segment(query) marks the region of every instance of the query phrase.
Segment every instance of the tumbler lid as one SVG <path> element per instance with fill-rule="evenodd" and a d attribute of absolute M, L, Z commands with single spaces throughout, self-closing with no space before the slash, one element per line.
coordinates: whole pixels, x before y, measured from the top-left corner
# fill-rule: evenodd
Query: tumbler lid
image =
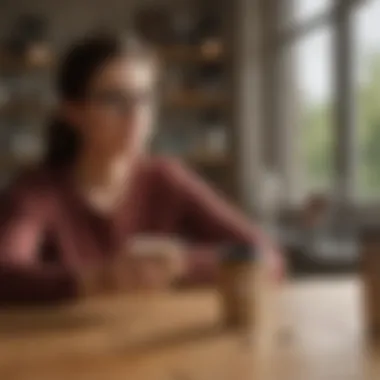
<path fill-rule="evenodd" d="M 256 249 L 250 245 L 242 244 L 233 244 L 225 246 L 221 249 L 221 259 L 222 263 L 247 263 L 255 261 L 257 254 L 257 249 Z"/>

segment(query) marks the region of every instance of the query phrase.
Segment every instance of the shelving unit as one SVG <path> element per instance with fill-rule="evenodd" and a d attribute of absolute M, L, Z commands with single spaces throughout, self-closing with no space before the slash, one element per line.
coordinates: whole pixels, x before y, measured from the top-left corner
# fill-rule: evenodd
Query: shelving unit
<path fill-rule="evenodd" d="M 5 184 L 21 167 L 33 164 L 37 159 L 42 147 L 41 136 L 45 122 L 51 108 L 50 74 L 55 64 L 53 55 L 42 54 L 36 50 L 22 57 L 0 51 L 0 142 L 1 146 L 0 163 L 0 184 Z"/>
<path fill-rule="evenodd" d="M 165 100 L 165 106 L 185 109 L 202 110 L 213 108 L 214 109 L 221 109 L 225 106 L 226 100 L 223 93 L 208 94 L 207 92 L 197 91 L 181 91 L 175 92 L 169 95 Z"/>
<path fill-rule="evenodd" d="M 137 32 L 145 37 L 156 48 L 163 67 L 163 84 L 159 130 L 155 148 L 157 152 L 179 157 L 201 174 L 205 179 L 228 197 L 233 198 L 233 190 L 232 181 L 233 149 L 229 136 L 230 123 L 228 119 L 229 106 L 227 64 L 228 55 L 227 50 L 225 15 L 222 11 L 220 4 L 208 0 L 203 2 L 181 2 L 179 6 L 162 7 L 154 5 L 137 9 L 136 16 Z"/>
<path fill-rule="evenodd" d="M 230 89 L 227 83 L 229 56 L 225 30 L 225 14 L 218 14 L 221 7 L 217 4 L 211 4 L 211 0 L 203 2 L 186 1 L 180 2 L 178 6 L 161 7 L 161 15 L 166 19 L 164 28 L 156 25 L 156 30 L 149 34 L 159 37 L 148 41 L 153 44 L 162 63 L 162 86 L 159 98 L 160 107 L 157 138 L 153 145 L 153 151 L 179 157 L 185 161 L 227 196 L 232 196 L 234 155 L 232 143 L 230 138 L 231 122 L 228 114 L 230 110 Z M 40 133 L 51 108 L 48 86 L 50 75 L 56 64 L 54 54 L 47 54 L 38 50 L 32 51 L 23 60 L 0 52 L 0 127 L 2 150 L 0 157 L 0 173 L 9 173 L 17 169 L 21 163 L 28 162 L 7 149 L 12 146 L 10 139 L 19 133 Z M 145 12 L 150 12 L 149 7 L 157 7 L 152 4 L 136 10 L 135 19 L 139 18 Z M 2 86 L 13 94 L 6 102 L 1 97 Z M 185 21 L 186 29 L 177 22 L 183 15 L 195 18 Z M 23 86 L 30 81 L 35 82 L 33 91 L 24 91 Z M 138 35 L 142 34 L 141 22 L 135 28 Z M 160 29 L 166 30 L 166 38 L 160 38 Z M 149 20 L 148 27 L 156 23 Z M 177 23 L 171 31 L 171 23 Z"/>
<path fill-rule="evenodd" d="M 218 62 L 222 62 L 224 58 L 224 51 L 222 46 L 217 44 L 207 44 L 197 46 L 185 45 L 159 46 L 157 49 L 158 54 L 164 61 L 169 62 L 192 62 L 197 63 Z"/>

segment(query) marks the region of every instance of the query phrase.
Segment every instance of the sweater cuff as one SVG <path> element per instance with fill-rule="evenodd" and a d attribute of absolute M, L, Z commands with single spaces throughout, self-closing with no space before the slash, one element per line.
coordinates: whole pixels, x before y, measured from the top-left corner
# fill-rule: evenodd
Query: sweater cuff
<path fill-rule="evenodd" d="M 185 284 L 198 285 L 214 283 L 216 282 L 219 272 L 219 258 L 218 251 L 214 246 L 213 248 L 207 247 L 194 247 L 188 250 L 186 258 L 186 270 L 183 279 L 182 279 Z"/>
<path fill-rule="evenodd" d="M 0 266 L 0 305 L 6 305 L 29 304 L 34 305 L 60 302 L 72 299 L 78 296 L 78 290 L 77 282 L 74 276 L 69 272 L 60 268 L 32 268 L 9 266 Z"/>

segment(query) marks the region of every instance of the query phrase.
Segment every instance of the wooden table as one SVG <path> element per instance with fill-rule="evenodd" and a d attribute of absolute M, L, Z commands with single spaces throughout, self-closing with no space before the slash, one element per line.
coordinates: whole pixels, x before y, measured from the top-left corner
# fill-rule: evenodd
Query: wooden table
<path fill-rule="evenodd" d="M 0 312 L 0 379 L 13 380 L 35 380 L 98 379 L 169 380 L 250 379 L 252 372 L 252 360 L 254 356 L 254 345 L 250 344 L 251 333 L 246 330 L 227 328 L 221 317 L 223 313 L 220 292 L 216 289 L 174 291 L 163 294 L 124 296 L 109 298 L 100 298 L 84 301 L 77 304 L 45 309 L 11 310 Z M 256 336 L 261 322 L 269 318 L 260 318 L 263 303 L 268 304 L 268 292 L 264 293 L 257 285 L 256 292 Z"/>

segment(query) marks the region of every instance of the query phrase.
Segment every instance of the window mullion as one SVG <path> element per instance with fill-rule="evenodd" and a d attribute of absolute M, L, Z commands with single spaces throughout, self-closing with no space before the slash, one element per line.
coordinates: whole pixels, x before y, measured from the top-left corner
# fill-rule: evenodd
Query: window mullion
<path fill-rule="evenodd" d="M 353 16 L 352 7 L 341 5 L 336 13 L 334 18 L 335 38 L 333 46 L 334 62 L 335 98 L 334 117 L 335 123 L 335 171 L 336 175 L 335 188 L 335 194 L 337 199 L 344 205 L 352 204 L 355 197 L 357 149 L 355 99 L 354 68 L 354 42 L 352 20 Z"/>

